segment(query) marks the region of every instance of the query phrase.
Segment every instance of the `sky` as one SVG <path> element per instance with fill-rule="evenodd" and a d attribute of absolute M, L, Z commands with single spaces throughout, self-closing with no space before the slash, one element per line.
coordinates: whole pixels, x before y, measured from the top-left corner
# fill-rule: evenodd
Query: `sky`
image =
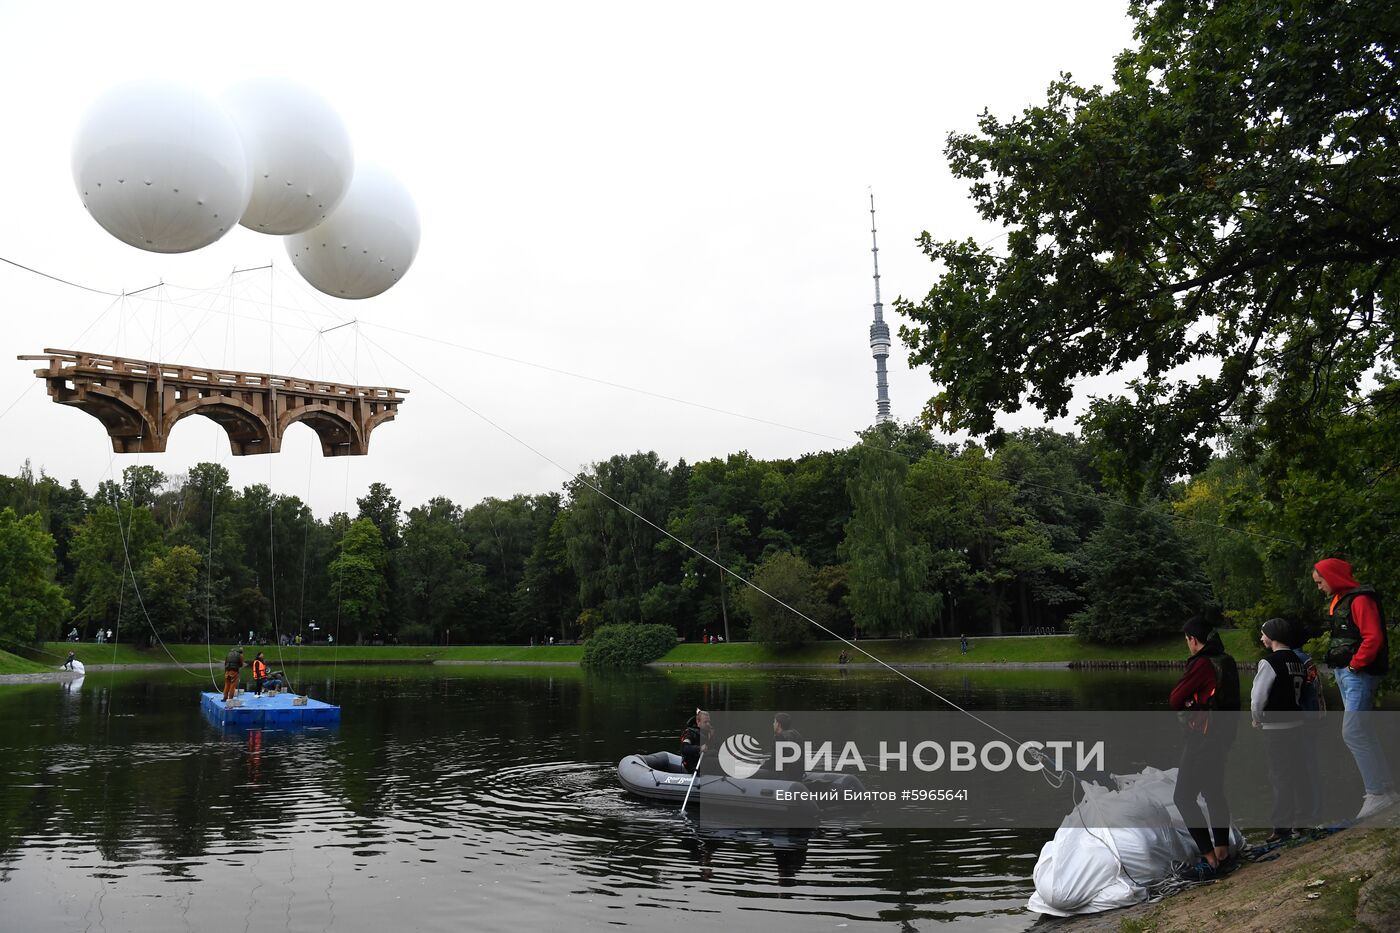
<path fill-rule="evenodd" d="M 742 450 L 766 459 L 846 446 L 875 418 L 875 376 L 867 339 L 872 313 L 869 194 L 875 193 L 885 316 L 897 330 L 894 298 L 924 296 L 938 271 L 915 246 L 921 230 L 940 238 L 996 238 L 942 158 L 947 134 L 972 130 L 984 108 L 1004 118 L 1043 100 L 1047 84 L 1064 70 L 1086 83 L 1106 83 L 1114 55 L 1132 42 L 1125 2 L 584 4 L 542 3 L 16 4 L 0 0 L 3 209 L 0 213 L 0 257 L 106 292 L 165 286 L 118 300 L 0 265 L 0 413 L 0 473 L 15 474 L 24 462 L 87 488 L 137 462 L 177 475 L 201 460 L 225 464 L 236 487 L 260 482 L 309 501 L 319 516 L 350 509 L 371 481 L 385 482 L 408 508 L 440 494 L 460 503 L 559 489 L 570 473 L 614 454 L 653 449 L 667 462 L 704 460 Z M 358 302 L 328 298 L 301 281 L 279 240 L 239 227 L 209 247 L 177 256 L 144 252 L 112 238 L 87 215 L 71 178 L 71 142 L 92 100 L 127 80 L 156 77 L 184 81 L 212 94 L 251 76 L 297 80 L 331 101 L 349 127 L 357 159 L 385 165 L 412 191 L 422 220 L 422 243 L 410 272 L 384 295 Z M 324 459 L 311 429 L 294 425 L 278 455 L 234 458 L 218 425 L 192 416 L 174 428 L 166 454 L 115 455 L 98 420 L 50 401 L 22 355 L 53 347 L 408 388 L 399 418 L 373 432 L 368 456 Z M 935 389 L 926 372 L 910 368 L 897 338 L 888 365 L 893 414 L 913 420 Z M 1044 423 L 1037 412 L 1007 417 L 1008 427 Z"/>

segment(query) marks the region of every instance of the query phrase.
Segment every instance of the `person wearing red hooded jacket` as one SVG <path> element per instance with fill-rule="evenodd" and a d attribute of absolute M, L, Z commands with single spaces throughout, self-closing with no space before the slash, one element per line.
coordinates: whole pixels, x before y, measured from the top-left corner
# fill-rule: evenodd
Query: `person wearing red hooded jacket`
<path fill-rule="evenodd" d="M 1329 600 L 1330 637 L 1326 660 L 1333 672 L 1344 704 L 1343 736 L 1360 772 L 1365 789 L 1363 804 L 1357 818 L 1363 819 L 1400 802 L 1400 798 L 1381 743 L 1370 720 L 1378 687 L 1388 669 L 1389 647 L 1381 602 L 1374 589 L 1359 583 L 1354 577 L 1351 565 L 1341 559 L 1327 558 L 1316 563 L 1312 576 L 1319 589 Z"/>

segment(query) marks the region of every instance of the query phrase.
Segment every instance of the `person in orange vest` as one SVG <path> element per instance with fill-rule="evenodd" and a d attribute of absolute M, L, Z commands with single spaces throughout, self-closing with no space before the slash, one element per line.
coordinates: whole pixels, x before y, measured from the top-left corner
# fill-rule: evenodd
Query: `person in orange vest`
<path fill-rule="evenodd" d="M 263 652 L 259 651 L 256 655 L 252 663 L 252 673 L 255 695 L 261 695 L 264 683 L 267 677 L 268 669 L 263 657 Z"/>

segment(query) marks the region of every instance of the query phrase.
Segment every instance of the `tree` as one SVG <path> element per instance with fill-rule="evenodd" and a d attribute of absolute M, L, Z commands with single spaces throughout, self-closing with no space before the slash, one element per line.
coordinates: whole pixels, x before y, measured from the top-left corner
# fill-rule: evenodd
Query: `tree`
<path fill-rule="evenodd" d="M 88 516 L 76 532 L 71 550 L 75 569 L 68 596 L 77 609 L 74 618 L 81 624 L 93 623 L 105 627 L 118 624 L 120 615 L 126 613 L 141 614 L 132 578 L 138 579 L 151 559 L 163 549 L 161 534 L 148 509 L 134 507 L 130 501 L 119 501 L 118 508 L 100 506 Z"/>
<path fill-rule="evenodd" d="M 764 592 L 746 586 L 741 594 L 750 618 L 750 639 L 776 646 L 793 646 L 801 644 L 813 636 L 815 630 L 812 624 L 796 613 L 800 613 L 822 626 L 828 626 L 830 613 L 828 604 L 818 584 L 816 573 L 808 562 L 799 555 L 782 551 L 764 559 L 755 572 L 752 582 Z"/>
<path fill-rule="evenodd" d="M 579 581 L 581 606 L 601 608 L 608 622 L 652 621 L 643 612 L 643 597 L 657 582 L 663 582 L 664 556 L 657 547 L 669 513 L 670 486 L 665 463 L 654 452 L 619 455 L 595 465 L 593 471 L 569 483 L 569 504 L 564 532 L 568 559 Z"/>
<path fill-rule="evenodd" d="M 160 637 L 166 640 L 188 640 L 195 627 L 194 606 L 198 596 L 199 574 L 202 558 L 196 550 L 186 545 L 177 545 L 163 554 L 153 555 L 142 573 L 142 598 L 146 612 Z"/>
<path fill-rule="evenodd" d="M 383 618 L 386 608 L 387 587 L 385 578 L 386 550 L 380 530 L 370 518 L 357 518 L 349 527 L 340 544 L 340 552 L 330 566 L 331 595 L 337 602 L 337 611 L 341 629 L 362 636 L 375 628 Z"/>
<path fill-rule="evenodd" d="M 400 500 L 394 497 L 389 487 L 382 483 L 374 482 L 369 487 L 365 496 L 356 500 L 359 518 L 369 519 L 380 532 L 386 550 L 391 551 L 399 546 L 401 533 L 402 507 Z"/>
<path fill-rule="evenodd" d="M 461 510 L 448 499 L 435 497 L 423 506 L 410 510 L 402 535 L 402 546 L 395 556 L 398 566 L 396 577 L 403 595 L 404 618 L 428 627 L 435 643 L 451 626 L 458 625 L 458 642 L 471 640 L 469 632 L 476 628 L 479 639 L 486 621 L 470 610 L 483 593 L 485 572 L 481 565 L 472 561 L 470 551 L 459 527 Z"/>
<path fill-rule="evenodd" d="M 897 303 L 914 324 L 900 328 L 914 365 L 926 365 L 939 389 L 925 417 L 947 429 L 987 434 L 999 412 L 1014 412 L 1026 401 L 1050 416 L 1065 416 L 1078 380 L 1140 363 L 1145 370 L 1129 394 L 1098 400 L 1084 423 L 1101 444 L 1098 460 L 1122 489 L 1137 490 L 1148 480 L 1200 471 L 1209 459 L 1211 443 L 1237 422 L 1266 424 L 1277 440 L 1314 432 L 1314 416 L 1356 389 L 1379 362 L 1397 360 L 1396 322 L 1400 304 L 1400 121 L 1400 32 L 1389 0 L 1185 3 L 1131 2 L 1137 47 L 1119 54 L 1112 89 L 1082 87 L 1066 74 L 1050 86 L 1047 101 L 1006 122 L 984 112 L 977 132 L 951 136 L 945 149 L 953 172 L 968 181 L 979 214 L 1007 230 L 1004 248 L 921 236 L 922 249 L 945 269 L 923 301 Z"/>
<path fill-rule="evenodd" d="M 1107 643 L 1133 643 L 1164 635 L 1179 633 L 1184 620 L 1207 609 L 1213 598 L 1199 561 L 1176 530 L 1174 521 L 1159 505 L 1149 510 L 1118 506 L 1109 507 L 1104 525 L 1090 537 L 1081 555 L 1086 567 L 1088 606 L 1071 620 L 1075 631 L 1083 639 Z"/>
<path fill-rule="evenodd" d="M 903 486 L 909 462 L 892 448 L 888 433 L 878 429 L 864 434 L 857 469 L 847 485 L 854 512 L 846 527 L 844 550 L 848 559 L 849 601 L 854 621 L 866 633 L 911 636 L 925 632 L 940 610 L 940 598 L 924 590 L 932 558 L 927 547 L 913 540 Z"/>
<path fill-rule="evenodd" d="M 60 586 L 53 582 L 55 566 L 53 537 L 44 530 L 41 516 L 35 512 L 20 519 L 13 508 L 5 507 L 0 513 L 0 637 L 10 641 L 30 642 L 42 637 L 55 635 L 71 608 Z"/>

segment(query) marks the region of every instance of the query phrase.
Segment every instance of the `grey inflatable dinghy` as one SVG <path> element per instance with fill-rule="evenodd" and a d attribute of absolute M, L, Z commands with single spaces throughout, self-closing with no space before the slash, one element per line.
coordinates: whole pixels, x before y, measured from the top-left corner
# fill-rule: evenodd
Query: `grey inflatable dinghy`
<path fill-rule="evenodd" d="M 690 804 L 735 811 L 777 812 L 792 816 L 817 817 L 821 810 L 841 809 L 844 791 L 864 791 L 864 786 L 852 775 L 823 772 L 806 772 L 801 781 L 767 777 L 731 778 L 726 775 L 702 773 L 694 777 L 694 787 L 691 791 L 692 775 L 685 771 L 680 755 L 664 751 L 646 755 L 630 755 L 618 763 L 618 778 L 623 787 L 633 793 L 650 799 L 680 804 L 690 789 Z"/>

